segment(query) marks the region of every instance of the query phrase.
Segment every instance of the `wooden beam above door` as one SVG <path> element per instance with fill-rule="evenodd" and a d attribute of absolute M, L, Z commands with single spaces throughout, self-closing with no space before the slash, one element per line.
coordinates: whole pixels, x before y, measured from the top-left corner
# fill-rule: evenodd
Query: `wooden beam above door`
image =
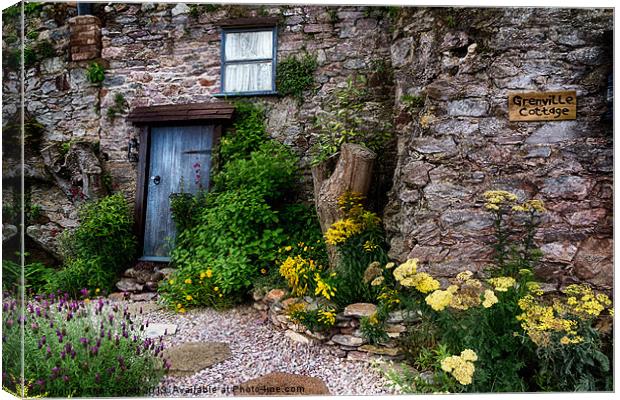
<path fill-rule="evenodd" d="M 157 105 L 142 107 L 137 107 L 130 112 L 127 118 L 129 121 L 138 124 L 147 124 L 157 122 L 207 121 L 226 121 L 231 119 L 234 112 L 234 106 L 226 101 L 216 101 L 218 102 L 182 104 L 173 104 Z"/>

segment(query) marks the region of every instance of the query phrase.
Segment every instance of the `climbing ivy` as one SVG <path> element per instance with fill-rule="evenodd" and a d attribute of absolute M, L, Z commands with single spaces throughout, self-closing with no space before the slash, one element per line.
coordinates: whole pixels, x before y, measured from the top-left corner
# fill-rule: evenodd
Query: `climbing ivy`
<path fill-rule="evenodd" d="M 314 73 L 318 65 L 315 57 L 309 54 L 307 54 L 302 57 L 290 56 L 278 64 L 276 82 L 276 86 L 279 93 L 284 96 L 290 95 L 295 97 L 301 102 L 303 98 L 303 92 L 312 88 L 314 84 Z"/>

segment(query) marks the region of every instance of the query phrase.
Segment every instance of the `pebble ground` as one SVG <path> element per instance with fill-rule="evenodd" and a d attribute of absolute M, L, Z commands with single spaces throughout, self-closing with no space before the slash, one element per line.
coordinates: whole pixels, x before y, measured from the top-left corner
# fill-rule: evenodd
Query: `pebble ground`
<path fill-rule="evenodd" d="M 226 342 L 230 347 L 232 357 L 207 369 L 202 370 L 191 376 L 183 377 L 165 376 L 153 396 L 180 396 L 180 392 L 172 393 L 174 389 L 184 391 L 183 396 L 221 396 L 231 395 L 232 386 L 271 372 L 283 372 L 311 376 L 322 379 L 328 387 L 331 395 L 374 395 L 394 393 L 377 368 L 364 361 L 347 361 L 333 355 L 330 346 L 318 344 L 300 344 L 292 341 L 274 327 L 269 321 L 262 319 L 259 312 L 250 307 L 244 306 L 224 311 L 216 311 L 208 308 L 191 310 L 184 314 L 179 314 L 161 309 L 146 313 L 141 317 L 152 322 L 177 324 L 177 334 L 165 337 L 166 347 L 185 342 L 200 341 Z"/>

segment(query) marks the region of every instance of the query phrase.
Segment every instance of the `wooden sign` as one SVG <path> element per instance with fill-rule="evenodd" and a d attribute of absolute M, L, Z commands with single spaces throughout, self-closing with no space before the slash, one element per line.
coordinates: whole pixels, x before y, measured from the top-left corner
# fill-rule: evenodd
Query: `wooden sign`
<path fill-rule="evenodd" d="M 508 100 L 509 121 L 543 121 L 572 120 L 576 119 L 576 112 L 577 100 L 576 91 L 557 91 L 553 92 L 510 92 Z"/>

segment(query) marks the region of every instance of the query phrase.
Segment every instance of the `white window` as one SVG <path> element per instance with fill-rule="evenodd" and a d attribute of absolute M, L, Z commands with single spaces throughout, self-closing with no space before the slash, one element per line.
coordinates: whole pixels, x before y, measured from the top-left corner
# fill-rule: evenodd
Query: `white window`
<path fill-rule="evenodd" d="M 276 36 L 276 27 L 269 27 L 265 28 L 239 29 L 223 29 L 222 34 L 222 94 L 264 94 L 275 93 Z"/>

